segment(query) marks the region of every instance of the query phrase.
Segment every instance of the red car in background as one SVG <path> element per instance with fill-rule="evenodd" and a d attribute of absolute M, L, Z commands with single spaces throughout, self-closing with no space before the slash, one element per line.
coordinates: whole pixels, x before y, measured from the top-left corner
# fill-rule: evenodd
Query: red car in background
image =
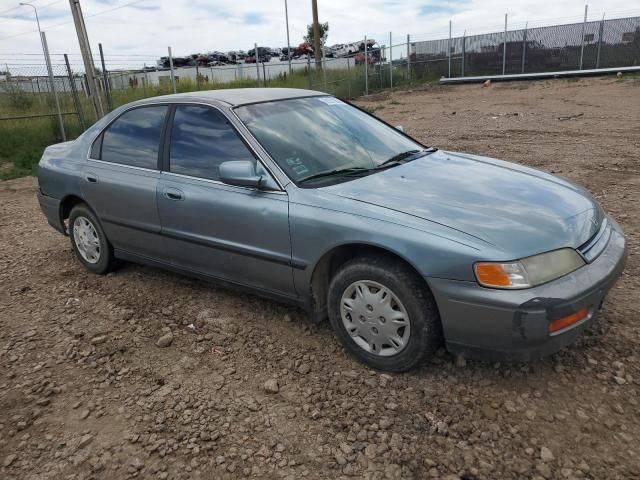
<path fill-rule="evenodd" d="M 365 63 L 366 60 L 369 65 L 377 64 L 385 60 L 381 54 L 381 50 L 378 46 L 377 48 L 368 49 L 365 56 L 365 51 L 359 51 L 354 57 L 356 65 L 361 65 Z"/>

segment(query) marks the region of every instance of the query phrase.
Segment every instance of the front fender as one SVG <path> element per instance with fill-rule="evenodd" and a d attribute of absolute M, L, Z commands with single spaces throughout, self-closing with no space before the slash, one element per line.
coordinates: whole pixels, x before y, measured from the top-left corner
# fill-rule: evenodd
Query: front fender
<path fill-rule="evenodd" d="M 478 239 L 470 237 L 441 225 L 434 224 L 395 212 L 391 215 L 385 209 L 375 208 L 382 211 L 374 212 L 374 206 L 363 212 L 355 212 L 349 206 L 350 200 L 340 199 L 339 205 L 331 204 L 320 206 L 299 202 L 294 194 L 290 204 L 290 225 L 292 248 L 292 263 L 294 267 L 294 279 L 297 291 L 304 297 L 308 295 L 314 270 L 322 258 L 334 249 L 347 245 L 373 246 L 387 251 L 405 260 L 422 276 L 444 278 L 467 281 L 475 281 L 472 266 L 474 262 L 486 255 L 490 246 Z"/>

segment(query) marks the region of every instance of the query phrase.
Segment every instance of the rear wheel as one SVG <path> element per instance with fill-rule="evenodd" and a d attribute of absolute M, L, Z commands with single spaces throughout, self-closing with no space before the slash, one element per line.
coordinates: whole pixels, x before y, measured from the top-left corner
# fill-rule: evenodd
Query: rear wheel
<path fill-rule="evenodd" d="M 360 360 L 374 368 L 395 372 L 402 372 L 416 367 L 439 346 L 442 340 L 440 320 L 434 300 L 421 278 L 405 265 L 391 258 L 370 256 L 353 259 L 343 266 L 331 281 L 329 292 L 329 317 L 334 330 L 347 350 Z"/>
<path fill-rule="evenodd" d="M 90 209 L 84 204 L 79 204 L 72 209 L 69 216 L 69 235 L 73 251 L 80 262 L 90 271 L 94 273 L 101 274 L 109 272 L 113 266 L 114 260 L 113 249 L 96 217 Z"/>

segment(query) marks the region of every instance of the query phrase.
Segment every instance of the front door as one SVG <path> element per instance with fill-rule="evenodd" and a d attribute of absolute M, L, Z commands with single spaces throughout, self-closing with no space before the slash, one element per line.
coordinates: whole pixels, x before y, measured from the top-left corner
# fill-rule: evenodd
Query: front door
<path fill-rule="evenodd" d="M 279 190 L 270 191 L 226 185 L 219 181 L 218 166 L 227 160 L 257 160 L 222 113 L 215 108 L 197 105 L 177 105 L 175 109 L 166 152 L 165 171 L 160 176 L 157 191 L 157 198 L 161 224 L 161 231 L 167 247 L 167 254 L 177 266 L 235 283 L 287 296 L 295 296 L 292 276 L 287 193 Z"/>

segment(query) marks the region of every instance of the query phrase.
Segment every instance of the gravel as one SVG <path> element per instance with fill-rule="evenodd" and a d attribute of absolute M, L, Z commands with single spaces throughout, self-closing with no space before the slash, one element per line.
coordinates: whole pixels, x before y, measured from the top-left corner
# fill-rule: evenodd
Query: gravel
<path fill-rule="evenodd" d="M 282 479 L 366 478 L 371 479 L 623 479 L 640 477 L 639 341 L 640 285 L 639 277 L 640 181 L 637 153 L 640 148 L 640 81 L 622 78 L 442 87 L 359 100 L 360 105 L 377 108 L 376 114 L 430 144 L 518 161 L 559 173 L 586 186 L 624 227 L 631 248 L 626 273 L 610 294 L 599 319 L 574 346 L 542 361 L 518 364 L 460 361 L 442 350 L 418 370 L 402 375 L 382 374 L 354 361 L 340 346 L 327 325 L 311 325 L 300 310 L 155 269 L 127 264 L 105 277 L 86 273 L 74 259 L 67 239 L 50 229 L 38 209 L 33 177 L 0 183 L 0 479 L 110 479 L 114 478 L 203 479 L 267 478 Z M 567 122 L 556 118 L 585 113 Z"/>

